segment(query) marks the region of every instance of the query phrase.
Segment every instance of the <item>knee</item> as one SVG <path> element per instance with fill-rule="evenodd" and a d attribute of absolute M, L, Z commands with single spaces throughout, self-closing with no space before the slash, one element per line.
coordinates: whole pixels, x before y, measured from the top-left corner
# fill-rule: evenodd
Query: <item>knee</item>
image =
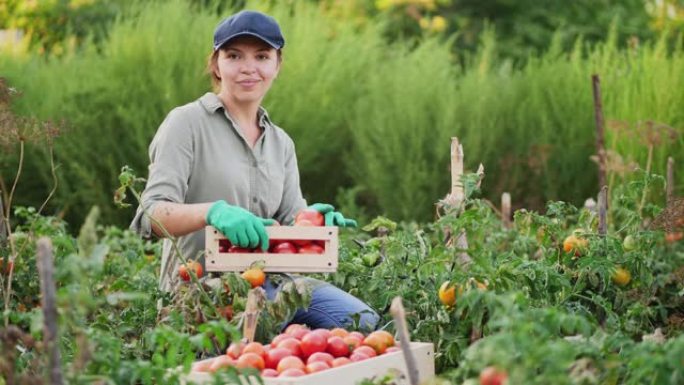
<path fill-rule="evenodd" d="M 372 331 L 376 330 L 380 321 L 380 316 L 374 311 L 369 308 L 360 313 L 359 324 L 359 329 L 365 331 Z"/>

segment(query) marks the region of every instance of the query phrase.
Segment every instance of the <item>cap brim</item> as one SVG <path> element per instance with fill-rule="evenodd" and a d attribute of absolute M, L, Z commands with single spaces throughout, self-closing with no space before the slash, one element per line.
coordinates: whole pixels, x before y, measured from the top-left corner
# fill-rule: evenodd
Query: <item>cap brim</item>
<path fill-rule="evenodd" d="M 224 39 L 214 46 L 214 51 L 218 50 L 222 46 L 229 42 L 231 40 L 243 36 L 252 36 L 257 38 L 263 41 L 275 49 L 279 49 L 283 47 L 284 43 L 279 45 L 268 39 L 258 34 L 250 32 L 242 32 L 231 35 Z"/>

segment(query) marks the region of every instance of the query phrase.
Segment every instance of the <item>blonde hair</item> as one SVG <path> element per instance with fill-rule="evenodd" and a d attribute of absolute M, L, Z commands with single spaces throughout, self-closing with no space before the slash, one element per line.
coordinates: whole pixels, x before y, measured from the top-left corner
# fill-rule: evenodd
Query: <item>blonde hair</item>
<path fill-rule="evenodd" d="M 218 66 L 218 57 L 221 51 L 225 50 L 228 46 L 224 46 L 216 50 L 215 50 L 208 56 L 207 63 L 205 71 L 211 78 L 213 91 L 216 93 L 220 93 L 221 79 L 217 76 Z M 279 63 L 283 62 L 282 61 L 282 50 L 278 48 L 277 53 L 277 58 Z"/>

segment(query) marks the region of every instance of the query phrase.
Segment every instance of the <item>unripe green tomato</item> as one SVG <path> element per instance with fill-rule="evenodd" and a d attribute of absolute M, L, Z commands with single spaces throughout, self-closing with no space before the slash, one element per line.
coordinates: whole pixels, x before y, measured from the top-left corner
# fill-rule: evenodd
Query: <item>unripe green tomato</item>
<path fill-rule="evenodd" d="M 628 235 L 624 238 L 623 243 L 623 249 L 626 251 L 631 251 L 635 249 L 636 249 L 636 241 L 632 235 Z"/>

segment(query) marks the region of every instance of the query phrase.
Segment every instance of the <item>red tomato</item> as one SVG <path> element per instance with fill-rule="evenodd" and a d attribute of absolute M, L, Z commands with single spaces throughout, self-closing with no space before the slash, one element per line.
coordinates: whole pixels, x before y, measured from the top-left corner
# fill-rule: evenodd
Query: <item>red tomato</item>
<path fill-rule="evenodd" d="M 306 325 L 302 324 L 292 323 L 293 324 L 289 324 L 284 331 L 285 334 L 290 334 L 294 331 L 300 329 L 304 329 L 309 330 L 309 329 Z"/>
<path fill-rule="evenodd" d="M 327 364 L 328 366 L 332 365 L 332 361 L 334 360 L 334 357 L 330 354 L 326 352 L 316 352 L 311 355 L 307 360 L 307 364 L 309 364 L 315 362 L 323 362 Z"/>
<path fill-rule="evenodd" d="M 343 340 L 344 341 L 346 345 L 348 345 L 350 350 L 353 350 L 362 344 L 362 339 L 360 339 L 351 335 L 344 337 Z"/>
<path fill-rule="evenodd" d="M 244 248 L 236 245 L 232 245 L 228 250 L 228 253 L 251 253 L 255 250 L 254 249 Z"/>
<path fill-rule="evenodd" d="M 306 240 L 295 239 L 289 241 L 291 242 L 299 248 L 310 245 L 313 242 L 310 240 Z"/>
<path fill-rule="evenodd" d="M 300 211 L 295 217 L 294 225 L 301 225 L 306 221 L 310 222 L 314 226 L 324 226 L 325 220 L 323 214 L 313 209 L 307 208 Z"/>
<path fill-rule="evenodd" d="M 277 377 L 279 373 L 274 369 L 270 368 L 266 368 L 261 372 L 261 376 L 264 377 Z"/>
<path fill-rule="evenodd" d="M 280 373 L 279 377 L 297 377 L 306 375 L 306 374 L 303 369 L 295 368 L 289 368 L 291 369 L 287 369 Z"/>
<path fill-rule="evenodd" d="M 320 335 L 327 341 L 330 336 L 331 336 L 330 331 L 330 330 L 323 328 L 317 328 L 312 331 L 312 333 L 318 334 Z"/>
<path fill-rule="evenodd" d="M 293 337 L 288 337 L 279 342 L 277 346 L 278 347 L 289 349 L 292 353 L 293 355 L 298 356 L 302 356 L 302 350 L 300 341 Z"/>
<path fill-rule="evenodd" d="M 189 270 L 193 270 L 197 278 L 202 278 L 203 272 L 202 265 L 198 262 L 190 260 L 187 264 L 179 265 L 178 271 L 179 275 L 183 281 L 189 282 L 191 278 L 190 275 Z"/>
<path fill-rule="evenodd" d="M 281 374 L 285 371 L 289 369 L 297 369 L 304 370 L 305 366 L 304 362 L 298 357 L 294 356 L 286 356 L 278 363 L 277 370 Z"/>
<path fill-rule="evenodd" d="M 265 350 L 262 344 L 258 342 L 251 342 L 244 346 L 244 347 L 241 354 L 244 355 L 247 353 L 254 353 L 260 356 L 265 356 Z"/>
<path fill-rule="evenodd" d="M 237 368 L 252 368 L 256 369 L 260 371 L 265 368 L 265 363 L 263 357 L 260 355 L 252 352 L 248 352 L 242 354 L 238 359 L 236 365 Z"/>
<path fill-rule="evenodd" d="M 301 246 L 298 251 L 299 254 L 323 254 L 325 251 L 322 247 L 312 243 L 310 244 Z"/>
<path fill-rule="evenodd" d="M 366 355 L 370 357 L 374 357 L 377 356 L 377 352 L 371 347 L 369 346 L 363 345 L 358 347 L 353 350 L 353 353 L 361 353 Z"/>
<path fill-rule="evenodd" d="M 308 329 L 302 328 L 294 330 L 292 333 L 290 333 L 291 336 L 300 340 L 302 340 L 306 335 L 310 333 L 310 330 Z"/>
<path fill-rule="evenodd" d="M 330 366 L 326 363 L 321 361 L 318 361 L 307 364 L 305 368 L 306 373 L 312 373 L 322 371 L 330 368 Z"/>
<path fill-rule="evenodd" d="M 297 249 L 295 245 L 291 242 L 287 241 L 282 241 L 271 248 L 270 252 L 272 253 L 285 254 L 295 254 L 297 253 Z"/>
<path fill-rule="evenodd" d="M 241 342 L 239 341 L 235 341 L 237 342 L 232 342 L 229 346 L 226 351 L 226 355 L 234 359 L 236 359 L 241 355 L 245 345 Z"/>
<path fill-rule="evenodd" d="M 265 364 L 266 368 L 276 369 L 280 361 L 284 358 L 292 355 L 292 351 L 286 348 L 282 348 L 276 347 L 278 348 L 273 348 L 266 353 L 265 358 Z"/>
<path fill-rule="evenodd" d="M 219 253 L 226 253 L 230 249 L 231 245 L 230 241 L 227 239 L 220 239 L 218 242 L 218 249 Z"/>
<path fill-rule="evenodd" d="M 504 371 L 500 371 L 494 367 L 490 366 L 481 371 L 480 376 L 480 385 L 503 385 L 507 380 L 507 373 Z"/>
<path fill-rule="evenodd" d="M 349 333 L 349 335 L 359 339 L 361 341 L 363 341 L 365 338 L 364 334 L 361 333 L 357 331 L 353 331 Z"/>
<path fill-rule="evenodd" d="M 314 332 L 310 332 L 303 337 L 301 341 L 301 349 L 303 358 L 307 358 L 311 355 L 317 352 L 322 352 L 326 350 L 327 344 L 327 340 L 319 333 Z"/>
<path fill-rule="evenodd" d="M 350 353 L 349 345 L 345 343 L 343 338 L 333 335 L 328 339 L 327 343 L 326 352 L 330 354 L 334 357 L 348 356 Z"/>
<path fill-rule="evenodd" d="M 365 360 L 371 358 L 368 355 L 360 352 L 354 352 L 350 355 L 349 360 L 352 362 L 356 362 Z"/>
<path fill-rule="evenodd" d="M 331 367 L 335 368 L 336 367 L 342 366 L 348 364 L 352 362 L 349 358 L 345 357 L 338 357 L 333 360 Z"/>
<path fill-rule="evenodd" d="M 285 333 L 281 333 L 275 337 L 274 338 L 270 344 L 272 348 L 274 348 L 283 340 L 291 337 L 290 335 Z"/>

